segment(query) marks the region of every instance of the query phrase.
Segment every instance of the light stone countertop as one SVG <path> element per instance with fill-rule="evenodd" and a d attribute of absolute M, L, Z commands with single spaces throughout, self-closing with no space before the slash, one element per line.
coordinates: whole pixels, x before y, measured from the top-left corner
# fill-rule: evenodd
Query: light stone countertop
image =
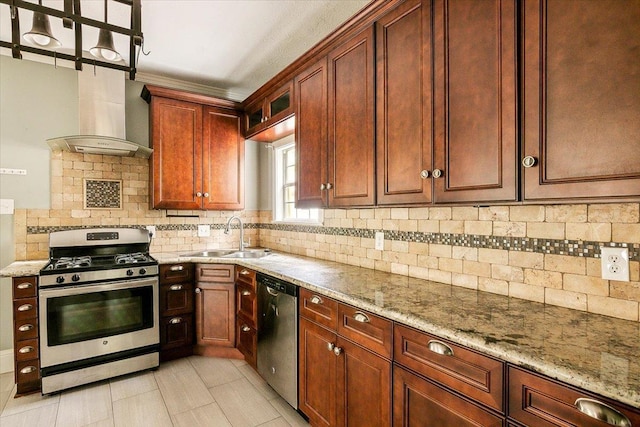
<path fill-rule="evenodd" d="M 292 255 L 276 253 L 258 259 L 242 259 L 186 257 L 168 253 L 153 253 L 154 257 L 162 264 L 182 262 L 235 264 L 283 279 L 318 293 L 355 306 L 404 324 L 573 385 L 636 407 L 640 407 L 640 323 L 618 319 L 444 284 L 332 262 Z M 0 272 L 4 276 L 36 275 L 45 262 L 12 263 Z"/>

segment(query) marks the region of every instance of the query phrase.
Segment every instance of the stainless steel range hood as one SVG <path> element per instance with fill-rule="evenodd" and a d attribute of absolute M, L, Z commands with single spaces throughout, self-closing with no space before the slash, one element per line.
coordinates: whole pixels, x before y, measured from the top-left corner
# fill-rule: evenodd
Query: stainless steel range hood
<path fill-rule="evenodd" d="M 82 153 L 149 158 L 153 150 L 125 139 L 125 107 L 124 72 L 99 67 L 95 69 L 78 72 L 79 128 L 79 134 L 48 139 L 47 142 L 53 151 L 61 150 Z"/>

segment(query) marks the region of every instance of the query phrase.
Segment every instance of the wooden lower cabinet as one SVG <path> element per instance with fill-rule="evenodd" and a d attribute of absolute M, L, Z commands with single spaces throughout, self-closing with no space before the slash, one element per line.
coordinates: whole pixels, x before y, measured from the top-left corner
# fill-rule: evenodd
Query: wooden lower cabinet
<path fill-rule="evenodd" d="M 160 361 L 167 361 L 193 354 L 194 334 L 194 266 L 190 263 L 171 264 L 161 265 L 159 277 L 160 283 L 159 305 L 160 327 Z"/>
<path fill-rule="evenodd" d="M 243 355 L 248 364 L 257 370 L 257 339 L 258 317 L 256 286 L 256 272 L 246 268 L 238 267 L 236 277 L 236 343 L 236 347 Z"/>
<path fill-rule="evenodd" d="M 16 396 L 37 392 L 41 390 L 41 381 L 39 360 L 38 317 L 37 297 L 38 277 L 34 276 L 16 277 L 12 279 L 13 299 L 14 343 L 14 369 L 15 381 L 17 385 Z"/>
<path fill-rule="evenodd" d="M 397 427 L 449 427 L 454 426 L 458 427 L 473 426 L 497 427 L 504 425 L 504 418 L 494 414 L 467 400 L 401 367 L 394 365 L 393 370 L 393 425 Z"/>

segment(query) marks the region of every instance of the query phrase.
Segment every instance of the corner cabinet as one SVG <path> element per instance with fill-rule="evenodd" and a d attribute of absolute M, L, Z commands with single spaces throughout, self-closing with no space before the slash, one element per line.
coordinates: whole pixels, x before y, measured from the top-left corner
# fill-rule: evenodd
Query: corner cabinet
<path fill-rule="evenodd" d="M 373 206 L 375 202 L 375 184 L 374 83 L 375 71 L 373 26 L 332 49 L 328 55 L 298 75 L 295 80 L 296 103 L 297 185 L 296 207 L 326 207 Z"/>
<path fill-rule="evenodd" d="M 150 105 L 150 130 L 151 146 L 154 150 L 150 163 L 150 179 L 151 183 L 150 200 L 153 209 L 169 209 L 198 210 L 202 209 L 237 210 L 244 208 L 244 141 L 241 135 L 241 113 L 237 104 L 229 101 L 147 85 L 141 95 Z"/>
<path fill-rule="evenodd" d="M 637 201 L 640 194 L 640 102 L 639 90 L 640 61 L 638 55 L 640 48 L 640 3 L 636 1 L 613 0 L 589 2 L 554 0 L 527 0 L 523 5 L 523 72 L 524 76 L 523 129 L 523 194 L 525 201 L 552 201 L 569 198 L 587 199 L 602 198 Z"/>

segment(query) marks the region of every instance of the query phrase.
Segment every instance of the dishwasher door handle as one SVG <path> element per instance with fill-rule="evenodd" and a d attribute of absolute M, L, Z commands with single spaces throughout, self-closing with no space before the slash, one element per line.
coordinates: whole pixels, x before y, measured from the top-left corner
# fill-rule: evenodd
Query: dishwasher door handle
<path fill-rule="evenodd" d="M 267 286 L 266 289 L 269 294 L 273 296 L 278 296 L 279 294 L 280 293 Z"/>

